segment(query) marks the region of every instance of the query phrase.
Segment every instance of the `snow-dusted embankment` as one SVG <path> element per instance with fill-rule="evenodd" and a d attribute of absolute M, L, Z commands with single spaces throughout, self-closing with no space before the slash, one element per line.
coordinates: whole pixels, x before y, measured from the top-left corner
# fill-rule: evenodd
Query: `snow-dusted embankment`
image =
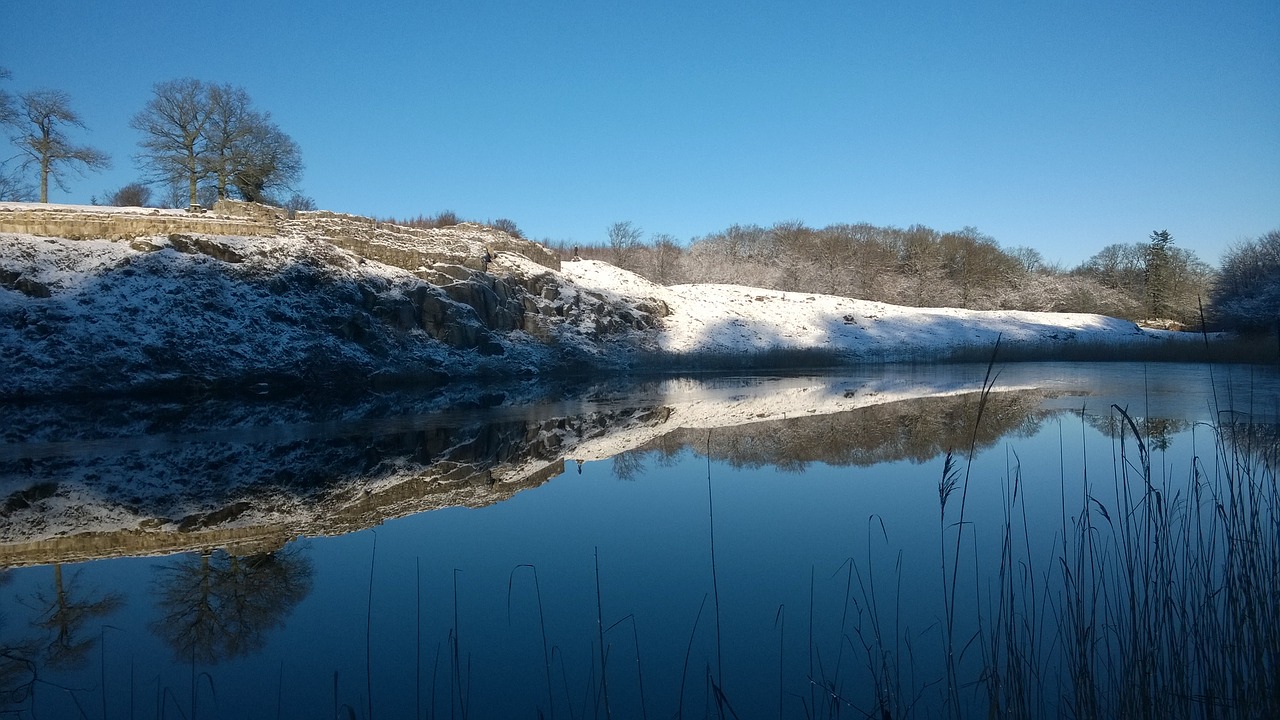
<path fill-rule="evenodd" d="M 1132 322 L 1094 314 L 1009 311 L 981 311 L 947 308 L 917 308 L 832 296 L 774 291 L 727 285 L 682 285 L 664 287 L 608 264 L 596 261 L 565 262 L 562 272 L 582 287 L 621 298 L 650 298 L 665 303 L 671 313 L 664 318 L 655 344 L 663 351 L 685 354 L 710 353 L 749 353 L 781 348 L 832 350 L 856 359 L 871 361 L 927 360 L 944 358 L 960 348 L 994 346 L 999 336 L 1002 343 L 1047 346 L 1085 343 L 1108 344 L 1135 344 L 1180 338 L 1195 341 L 1193 335 L 1143 329 Z"/>
<path fill-rule="evenodd" d="M 821 350 L 851 362 L 943 361 L 968 348 L 992 348 L 999 336 L 1006 345 L 1033 347 L 1042 358 L 1081 345 L 1141 346 L 1157 339 L 1197 340 L 1193 335 L 1139 329 L 1133 323 L 1097 315 L 915 308 L 845 298 L 719 285 L 661 286 L 597 260 L 564 262 L 542 246 L 476 224 L 422 231 L 346 216 L 316 213 L 314 217 L 247 220 L 234 215 L 188 218 L 170 211 L 149 215 L 108 208 L 58 208 L 50 222 L 89 233 L 101 225 L 112 239 L 54 237 L 3 230 L 28 226 L 4 215 L 44 217 L 30 208 L 0 204 L 0 397 L 41 397 L 155 390 L 259 387 L 365 387 L 389 381 L 449 380 L 480 376 L 530 376 L 562 370 L 640 369 L 658 359 L 667 370 L 708 360 L 708 356 L 740 356 L 772 350 Z M 204 233 L 219 222 L 271 235 L 236 236 Z M 195 223 L 196 232 L 169 232 L 175 225 Z"/>

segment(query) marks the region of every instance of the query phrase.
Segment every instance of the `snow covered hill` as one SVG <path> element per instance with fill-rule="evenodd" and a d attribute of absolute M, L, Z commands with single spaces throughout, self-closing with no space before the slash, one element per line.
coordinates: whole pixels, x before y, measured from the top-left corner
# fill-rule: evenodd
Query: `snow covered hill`
<path fill-rule="evenodd" d="M 867 362 L 944 359 L 965 348 L 988 349 L 997 342 L 1036 347 L 1051 358 L 1055 348 L 1083 344 L 1135 345 L 1190 336 L 1141 329 L 1129 322 L 1095 315 L 910 308 L 844 298 L 717 285 L 660 286 L 603 262 L 559 259 L 543 247 L 476 224 L 422 231 L 331 213 L 309 213 L 292 220 L 255 209 L 249 218 L 217 213 L 186 218 L 179 213 L 116 208 L 43 207 L 0 202 L 0 398 L 156 390 L 263 387 L 364 387 L 388 380 L 451 379 L 492 375 L 529 376 L 566 370 L 637 369 L 656 361 L 669 368 L 770 350 L 824 350 L 844 360 Z M 188 221 L 197 230 L 231 226 L 255 236 L 179 232 Z M 50 237 L 60 227 L 79 227 L 71 237 Z"/>
<path fill-rule="evenodd" d="M 561 271 L 578 285 L 620 299 L 644 298 L 663 303 L 669 310 L 655 341 L 660 350 L 672 353 L 748 353 L 780 348 L 833 350 L 852 359 L 867 361 L 929 360 L 943 358 L 960 348 L 992 348 L 999 337 L 1003 343 L 1029 345 L 1046 348 L 1074 343 L 1122 344 L 1176 339 L 1195 340 L 1191 335 L 1141 329 L 1132 322 L 1093 314 L 1008 311 L 979 311 L 949 308 L 914 308 L 833 296 L 783 292 L 728 285 L 698 285 L 658 286 L 632 273 L 599 261 L 565 262 Z"/>

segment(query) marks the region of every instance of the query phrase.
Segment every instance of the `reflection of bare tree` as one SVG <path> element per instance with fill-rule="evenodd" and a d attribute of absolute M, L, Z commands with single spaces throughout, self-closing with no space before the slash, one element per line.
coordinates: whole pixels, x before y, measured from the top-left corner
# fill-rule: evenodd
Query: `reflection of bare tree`
<path fill-rule="evenodd" d="M 0 718 L 15 711 L 14 708 L 27 701 L 34 686 L 37 670 L 34 658 L 38 656 L 39 648 L 32 640 L 27 640 L 16 643 L 6 639 L 0 646 Z M 12 579 L 9 570 L 0 570 L 0 585 L 4 585 Z M 0 632 L 8 621 L 0 606 Z"/>
<path fill-rule="evenodd" d="M 1280 422 L 1264 422 L 1245 414 L 1222 411 L 1219 415 L 1218 429 L 1225 447 L 1230 448 L 1232 455 L 1245 457 L 1258 463 L 1261 467 L 1273 471 L 1280 466 Z"/>
<path fill-rule="evenodd" d="M 49 631 L 51 635 L 42 651 L 49 665 L 54 667 L 71 668 L 80 664 L 97 642 L 98 636 L 94 633 L 84 636 L 85 627 L 91 620 L 108 614 L 118 608 L 123 602 L 123 596 L 112 592 L 95 600 L 90 593 L 81 594 L 75 586 L 77 574 L 65 579 L 62 566 L 57 563 L 54 567 L 54 582 L 52 596 L 39 591 L 34 597 L 40 614 L 33 622 L 33 626 Z"/>
<path fill-rule="evenodd" d="M 632 481 L 644 472 L 644 452 L 632 450 L 617 454 L 612 459 L 612 473 L 617 480 Z"/>
<path fill-rule="evenodd" d="M 1167 450 L 1174 435 L 1187 431 L 1191 426 L 1191 422 L 1183 420 L 1135 416 L 1133 420 L 1144 436 L 1143 440 L 1153 450 Z M 1130 426 L 1115 412 L 1107 415 L 1085 415 L 1084 422 L 1109 438 L 1115 439 L 1131 435 Z"/>
<path fill-rule="evenodd" d="M 28 700 L 34 687 L 37 673 L 36 665 L 32 658 L 36 652 L 34 648 L 25 646 L 0 646 L 0 716 L 6 716 L 12 709 Z"/>
<path fill-rule="evenodd" d="M 312 570 L 311 561 L 299 552 L 286 550 L 240 558 L 223 552 L 188 555 L 158 569 L 158 604 L 162 614 L 151 629 L 169 644 L 179 658 L 190 658 L 209 663 L 244 655 L 261 648 L 269 631 L 282 625 L 288 614 L 310 591 Z"/>
<path fill-rule="evenodd" d="M 675 447 L 689 447 L 699 454 L 706 452 L 737 467 L 773 467 L 784 472 L 803 472 L 811 461 L 837 466 L 869 466 L 882 462 L 904 460 L 923 463 L 944 454 L 948 449 L 967 446 L 972 438 L 978 448 L 989 447 L 1010 433 L 1023 436 L 1036 433 L 1041 423 L 1054 412 L 1039 409 L 1044 395 L 1036 390 L 992 394 L 986 404 L 981 423 L 975 428 L 980 398 L 978 393 L 955 396 L 922 398 L 869 406 L 835 414 L 764 421 L 716 429 L 708 448 L 706 430 L 682 428 L 637 449 L 671 455 Z"/>

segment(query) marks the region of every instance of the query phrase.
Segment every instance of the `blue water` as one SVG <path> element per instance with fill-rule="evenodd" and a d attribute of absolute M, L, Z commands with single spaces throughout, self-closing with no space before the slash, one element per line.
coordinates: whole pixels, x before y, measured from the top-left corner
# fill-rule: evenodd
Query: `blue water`
<path fill-rule="evenodd" d="M 61 596 L 52 565 L 11 568 L 0 574 L 0 644 L 7 652 L 0 670 L 0 708 L 16 717 L 386 717 L 694 717 L 833 716 L 835 704 L 849 717 L 874 709 L 874 666 L 886 651 L 918 698 L 917 714 L 938 714 L 944 558 L 955 552 L 955 518 L 963 487 L 951 495 L 945 527 L 938 514 L 944 458 L 887 460 L 860 467 L 806 462 L 746 467 L 705 444 L 733 431 L 720 428 L 687 433 L 699 441 L 670 452 L 637 450 L 640 468 L 622 480 L 613 459 L 566 465 L 565 473 L 494 505 L 423 512 L 337 537 L 299 537 L 256 567 L 232 572 L 233 559 L 219 549 L 206 558 L 222 577 L 217 587 L 201 585 L 199 554 L 71 562 L 61 565 Z M 1120 442 L 1097 427 L 1115 402 L 1141 418 L 1174 420 L 1167 449 L 1155 454 L 1156 475 L 1176 482 L 1190 471 L 1192 456 L 1213 456 L 1214 395 L 1264 415 L 1275 405 L 1280 379 L 1272 370 L 1214 368 L 1191 366 L 1026 365 L 1009 368 L 1002 379 L 1070 390 L 1035 403 L 1037 410 L 968 462 L 963 447 L 954 448 L 961 478 L 968 476 L 959 617 L 980 614 L 1003 525 L 1002 508 L 1016 476 L 1025 502 L 1029 569 L 1043 574 L 1061 545 L 1064 516 L 1078 513 L 1086 478 L 1103 504 L 1114 489 Z M 165 612 L 210 613 L 200 640 L 183 644 Z M 217 610 L 200 608 L 216 595 Z"/>

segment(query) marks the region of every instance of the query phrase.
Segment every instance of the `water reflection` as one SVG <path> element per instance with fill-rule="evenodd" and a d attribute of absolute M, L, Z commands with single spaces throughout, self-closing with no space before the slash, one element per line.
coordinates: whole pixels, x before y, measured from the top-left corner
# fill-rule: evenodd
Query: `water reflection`
<path fill-rule="evenodd" d="M 35 655 L 51 667 L 67 669 L 82 666 L 98 639 L 98 633 L 102 620 L 122 605 L 123 595 L 111 592 L 104 593 L 82 588 L 76 574 L 66 578 L 62 564 L 54 564 L 51 588 L 38 590 L 30 599 L 37 614 L 32 623 L 33 628 L 45 631 L 45 637 L 34 641 Z"/>
<path fill-rule="evenodd" d="M 159 618 L 152 623 L 152 630 L 163 639 L 179 662 L 192 661 L 210 664 L 261 650 L 268 632 L 282 625 L 286 617 L 311 589 L 312 562 L 295 547 L 275 552 L 241 557 L 221 551 L 184 555 L 157 566 L 155 601 L 159 609 Z"/>
<path fill-rule="evenodd" d="M 67 572 L 61 564 L 53 564 L 51 578 L 32 585 L 28 593 L 16 599 L 30 616 L 26 629 L 14 628 L 4 634 L 6 641 L 0 643 L 0 710 L 22 705 L 30 699 L 42 670 L 73 671 L 85 668 L 101 638 L 103 623 L 124 605 L 124 594 L 92 588 L 77 572 Z M 0 587 L 6 586 L 13 577 L 7 572 L 0 572 Z M 5 631 L 9 616 L 0 614 L 0 631 Z"/>
<path fill-rule="evenodd" d="M 1280 639 L 1275 468 L 1274 373 L 1249 383 L 1258 402 L 1214 413 L 1200 368 L 1110 367 L 1091 374 L 1080 368 L 1011 369 L 1000 392 L 981 398 L 982 368 L 908 369 L 859 377 L 721 379 L 553 390 L 487 388 L 468 398 L 382 397 L 341 405 L 165 410 L 166 425 L 139 408 L 116 407 L 114 429 L 92 414 L 53 420 L 57 434 L 27 418 L 35 442 L 0 450 L 1 592 L 23 600 L 0 608 L 0 710 L 19 717 L 73 715 L 88 702 L 111 716 L 243 716 L 444 717 L 768 716 L 1121 715 L 1197 716 L 1212 707 L 1228 715 L 1265 716 Z M 149 691 L 156 695 L 156 715 L 132 712 Z M 149 560 L 86 560 L 157 554 Z"/>
<path fill-rule="evenodd" d="M 668 454 L 703 443 L 705 427 L 719 428 L 711 454 L 742 467 L 774 466 L 800 472 L 808 462 L 864 465 L 902 458 L 923 461 L 959 444 L 973 420 L 977 382 L 971 371 L 939 380 L 914 377 L 735 379 L 705 383 L 669 381 L 626 387 L 586 387 L 549 398 L 533 388 L 477 392 L 427 414 L 417 396 L 383 397 L 355 408 L 293 405 L 275 411 L 290 422 L 262 425 L 273 409 L 218 405 L 224 412 L 163 407 L 156 413 L 178 427 L 166 429 L 138 405 L 106 406 L 92 413 L 39 408 L 16 414 L 10 427 L 25 426 L 38 441 L 5 445 L 0 451 L 0 489 L 6 523 L 0 530 L 0 564 L 15 565 L 234 547 L 239 554 L 272 551 L 298 535 L 338 534 L 370 527 L 392 518 L 443 507 L 488 505 L 543 483 L 564 471 L 564 462 L 611 458 L 617 477 L 634 477 L 641 469 L 638 456 L 654 447 Z M 1008 388 L 994 397 L 991 421 L 980 429 L 980 447 L 1045 414 L 1036 409 L 1051 391 Z M 52 439 L 41 417 L 75 440 Z M 102 422 L 106 416 L 123 418 L 116 426 Z"/>

